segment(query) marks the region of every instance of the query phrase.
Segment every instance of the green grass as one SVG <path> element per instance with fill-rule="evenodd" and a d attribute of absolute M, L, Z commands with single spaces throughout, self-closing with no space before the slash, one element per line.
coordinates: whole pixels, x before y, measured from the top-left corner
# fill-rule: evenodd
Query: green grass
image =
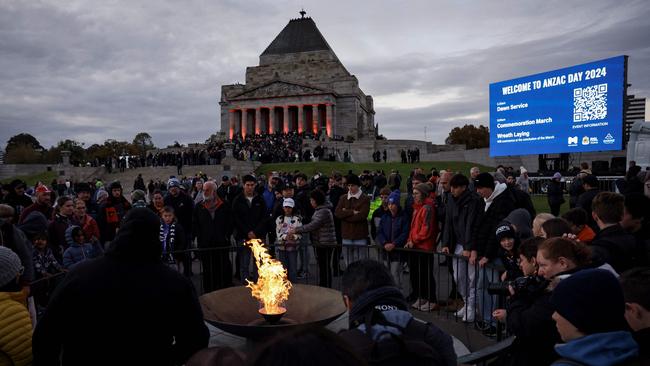
<path fill-rule="evenodd" d="M 388 178 L 392 169 L 397 169 L 402 177 L 402 190 L 404 190 L 407 178 L 412 170 L 417 167 L 422 168 L 427 175 L 434 166 L 439 170 L 450 170 L 454 172 L 460 172 L 467 176 L 471 167 L 478 166 L 483 171 L 491 171 L 493 168 L 466 162 L 444 161 L 437 161 L 435 162 L 422 162 L 413 164 L 391 163 L 354 163 L 332 162 L 313 162 L 265 164 L 259 167 L 256 171 L 257 174 L 265 174 L 272 171 L 292 172 L 298 170 L 309 176 L 313 176 L 317 173 L 321 173 L 329 176 L 334 171 L 346 175 L 350 169 L 355 174 L 359 174 L 364 170 L 384 170 Z"/>
<path fill-rule="evenodd" d="M 16 179 L 20 179 L 26 182 L 28 187 L 33 186 L 39 181 L 49 185 L 49 184 L 53 179 L 57 178 L 57 171 L 45 171 L 40 173 L 29 175 L 17 176 L 4 179 L 2 181 L 3 184 L 8 183 Z"/>
<path fill-rule="evenodd" d="M 550 208 L 548 204 L 547 195 L 531 196 L 533 204 L 537 213 L 550 213 Z M 565 203 L 561 205 L 560 210 L 560 216 L 569 210 L 569 196 L 565 194 Z"/>

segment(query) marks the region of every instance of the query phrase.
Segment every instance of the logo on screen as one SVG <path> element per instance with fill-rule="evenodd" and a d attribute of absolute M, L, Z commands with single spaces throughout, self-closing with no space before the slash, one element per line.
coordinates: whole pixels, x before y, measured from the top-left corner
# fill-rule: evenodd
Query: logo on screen
<path fill-rule="evenodd" d="M 590 140 L 588 136 L 584 136 L 582 139 L 582 145 L 589 145 L 590 141 Z"/>
<path fill-rule="evenodd" d="M 612 144 L 616 141 L 610 133 L 608 133 L 603 140 L 603 143 L 606 144 Z"/>
<path fill-rule="evenodd" d="M 597 137 L 590 137 L 590 144 L 598 144 L 599 142 Z"/>
<path fill-rule="evenodd" d="M 578 146 L 578 137 L 576 136 L 572 136 L 574 137 L 568 137 L 568 146 Z"/>

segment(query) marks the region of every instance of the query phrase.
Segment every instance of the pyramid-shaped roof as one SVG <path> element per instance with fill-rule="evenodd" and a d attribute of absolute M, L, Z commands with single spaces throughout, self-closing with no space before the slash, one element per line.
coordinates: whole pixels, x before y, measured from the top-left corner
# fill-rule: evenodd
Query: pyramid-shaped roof
<path fill-rule="evenodd" d="M 292 19 L 265 50 L 261 55 L 274 55 L 312 51 L 323 50 L 328 50 L 333 52 L 325 39 L 318 29 L 314 21 L 308 17 L 302 17 L 304 18 Z"/>

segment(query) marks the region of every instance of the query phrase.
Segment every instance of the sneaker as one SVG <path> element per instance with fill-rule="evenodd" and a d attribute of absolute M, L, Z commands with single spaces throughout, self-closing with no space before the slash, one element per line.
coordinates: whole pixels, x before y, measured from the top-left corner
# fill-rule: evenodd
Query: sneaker
<path fill-rule="evenodd" d="M 489 326 L 485 331 L 484 329 L 483 334 L 488 337 L 491 338 L 492 338 L 496 337 L 497 333 L 497 329 L 496 326 Z"/>
<path fill-rule="evenodd" d="M 430 312 L 435 311 L 439 309 L 438 304 L 434 302 L 430 302 L 425 300 L 424 303 L 421 304 L 419 308 L 420 311 L 426 312 Z"/>
<path fill-rule="evenodd" d="M 456 312 L 454 314 L 455 317 L 462 318 L 460 317 L 464 318 L 466 314 L 466 310 L 467 310 L 466 306 L 464 306 Z"/>
<path fill-rule="evenodd" d="M 418 299 L 410 306 L 415 309 L 419 309 L 420 307 L 425 301 L 424 299 Z"/>

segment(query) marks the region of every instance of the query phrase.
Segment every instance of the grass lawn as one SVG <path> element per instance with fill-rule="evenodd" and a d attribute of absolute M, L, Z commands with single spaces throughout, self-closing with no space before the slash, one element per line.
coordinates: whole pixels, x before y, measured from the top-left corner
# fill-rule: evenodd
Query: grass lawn
<path fill-rule="evenodd" d="M 532 200 L 536 211 L 538 214 L 543 212 L 550 213 L 550 208 L 548 204 L 547 197 L 546 195 L 535 195 L 537 196 L 532 196 Z M 561 205 L 560 210 L 560 216 L 569 210 L 569 196 L 565 194 L 565 203 Z"/>
<path fill-rule="evenodd" d="M 414 168 L 419 167 L 423 169 L 426 175 L 434 167 L 440 170 L 451 170 L 455 172 L 460 172 L 467 176 L 471 167 L 478 166 L 483 171 L 491 171 L 493 168 L 466 162 L 444 161 L 437 161 L 433 162 L 422 162 L 414 164 L 390 163 L 354 163 L 332 162 L 313 162 L 265 164 L 259 167 L 256 171 L 257 174 L 264 174 L 273 171 L 278 171 L 291 172 L 298 170 L 310 176 L 312 176 L 319 172 L 328 176 L 334 171 L 346 175 L 350 169 L 354 174 L 359 174 L 364 170 L 374 171 L 383 169 L 387 177 L 390 173 L 392 169 L 397 169 L 402 177 L 402 184 L 401 188 L 403 192 L 406 186 L 406 181 L 410 173 Z"/>
<path fill-rule="evenodd" d="M 53 179 L 57 178 L 57 172 L 53 170 L 54 171 L 45 171 L 40 173 L 29 175 L 22 176 L 18 176 L 7 178 L 2 180 L 2 184 L 7 184 L 16 179 L 20 179 L 26 182 L 28 187 L 33 186 L 39 181 L 49 185 L 49 184 Z"/>

